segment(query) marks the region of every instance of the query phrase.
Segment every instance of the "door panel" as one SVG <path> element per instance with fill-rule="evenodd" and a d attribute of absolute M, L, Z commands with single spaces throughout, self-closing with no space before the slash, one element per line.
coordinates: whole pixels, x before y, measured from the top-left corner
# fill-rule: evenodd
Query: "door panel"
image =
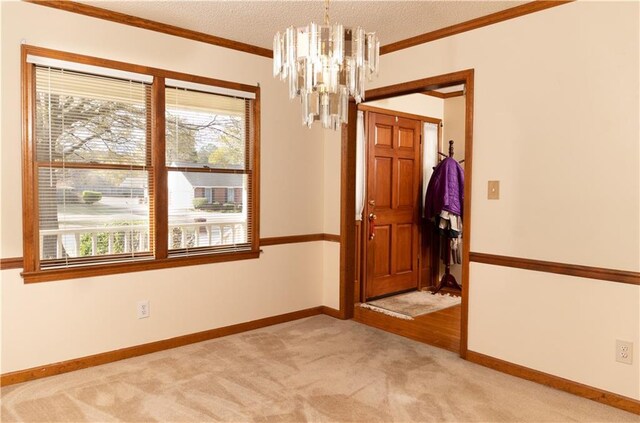
<path fill-rule="evenodd" d="M 391 271 L 391 258 L 390 254 L 391 238 L 391 229 L 390 224 L 386 226 L 377 226 L 375 229 L 374 247 L 375 261 L 373 274 L 377 277 L 390 275 Z"/>
<path fill-rule="evenodd" d="M 365 300 L 411 289 L 418 287 L 419 270 L 418 266 L 420 211 L 420 142 L 421 122 L 389 115 L 367 112 L 367 138 L 368 171 L 367 178 L 367 214 L 370 218 L 363 223 L 363 230 L 369 235 L 366 240 Z"/>
<path fill-rule="evenodd" d="M 390 126 L 387 122 L 386 124 L 381 122 L 380 124 L 376 126 L 374 134 L 375 139 L 374 140 L 376 146 L 384 146 L 391 147 L 393 138 L 393 122 Z"/>
<path fill-rule="evenodd" d="M 396 237 L 395 241 L 397 254 L 396 267 L 396 273 L 410 272 L 413 271 L 413 259 L 414 255 L 413 248 L 413 225 L 411 224 L 396 225 Z"/>
<path fill-rule="evenodd" d="M 392 203 L 392 158 L 378 157 L 375 160 L 374 174 L 376 179 L 375 184 L 375 189 L 373 196 L 376 205 L 382 208 L 390 208 Z"/>
<path fill-rule="evenodd" d="M 399 128 L 398 135 L 398 147 L 403 148 L 414 149 L 414 130 L 411 128 Z"/>
<path fill-rule="evenodd" d="M 398 196 L 398 207 L 413 207 L 415 202 L 415 191 L 414 187 L 415 183 L 414 178 L 414 167 L 415 163 L 414 160 L 403 159 L 399 159 L 397 168 L 398 170 L 397 186 Z"/>

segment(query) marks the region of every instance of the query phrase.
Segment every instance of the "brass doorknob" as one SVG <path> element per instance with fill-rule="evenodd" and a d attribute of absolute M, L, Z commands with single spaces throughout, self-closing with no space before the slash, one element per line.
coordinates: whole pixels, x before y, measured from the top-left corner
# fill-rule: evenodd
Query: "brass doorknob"
<path fill-rule="evenodd" d="M 373 240 L 375 237 L 375 221 L 377 217 L 374 213 L 370 213 L 369 216 L 369 240 Z"/>

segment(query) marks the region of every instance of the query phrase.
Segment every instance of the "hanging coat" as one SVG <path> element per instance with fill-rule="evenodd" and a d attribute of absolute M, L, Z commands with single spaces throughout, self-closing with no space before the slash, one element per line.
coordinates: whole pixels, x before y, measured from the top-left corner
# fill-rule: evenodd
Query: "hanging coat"
<path fill-rule="evenodd" d="M 451 157 L 447 157 L 438 164 L 434 170 L 428 185 L 425 200 L 425 218 L 430 219 L 439 215 L 443 210 L 459 216 L 463 216 L 464 182 L 464 171 L 457 161 Z"/>

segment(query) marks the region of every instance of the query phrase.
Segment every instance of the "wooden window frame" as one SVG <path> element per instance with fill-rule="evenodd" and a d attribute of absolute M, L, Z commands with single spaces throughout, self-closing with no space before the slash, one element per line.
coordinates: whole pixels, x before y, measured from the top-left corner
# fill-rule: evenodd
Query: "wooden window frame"
<path fill-rule="evenodd" d="M 203 264 L 259 258 L 260 136 L 260 87 L 128 63 L 27 45 L 21 45 L 22 101 L 22 152 L 23 158 L 22 181 L 23 242 L 24 268 L 22 274 L 25 283 L 52 281 Z M 153 77 L 151 88 L 150 120 L 151 152 L 149 173 L 155 188 L 150 202 L 150 212 L 151 242 L 154 258 L 141 261 L 121 262 L 41 270 L 38 245 L 39 236 L 35 149 L 35 65 L 27 62 L 27 55 L 60 60 L 149 75 Z M 168 170 L 165 161 L 165 82 L 167 78 L 252 93 L 256 96 L 252 103 L 251 115 L 246 118 L 253 124 L 248 132 L 253 132 L 253 152 L 248 142 L 247 167 L 251 173 L 249 190 L 252 194 L 248 200 L 249 216 L 248 226 L 252 228 L 249 251 L 203 254 L 195 256 L 177 257 L 168 257 Z"/>

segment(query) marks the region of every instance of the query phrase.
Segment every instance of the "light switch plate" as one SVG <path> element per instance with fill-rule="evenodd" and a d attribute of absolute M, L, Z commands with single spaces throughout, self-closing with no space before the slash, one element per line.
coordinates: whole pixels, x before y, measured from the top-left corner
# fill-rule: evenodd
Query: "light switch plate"
<path fill-rule="evenodd" d="M 498 200 L 499 198 L 500 188 L 499 184 L 501 183 L 498 181 L 488 181 L 488 194 L 487 198 L 490 200 Z"/>

